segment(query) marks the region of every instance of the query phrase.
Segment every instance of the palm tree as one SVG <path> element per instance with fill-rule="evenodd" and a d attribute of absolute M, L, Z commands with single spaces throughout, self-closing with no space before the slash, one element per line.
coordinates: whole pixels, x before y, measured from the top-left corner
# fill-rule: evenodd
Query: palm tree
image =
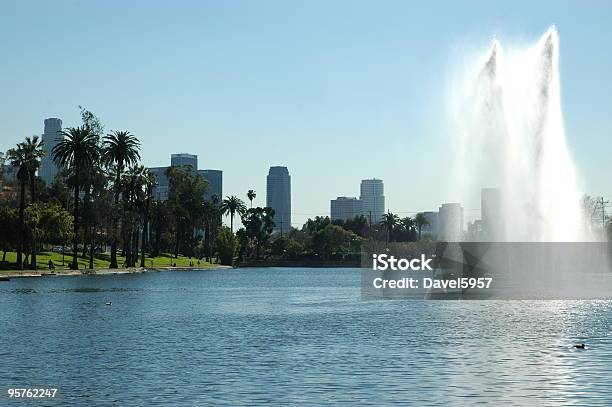
<path fill-rule="evenodd" d="M 247 193 L 247 196 L 250 202 L 250 206 L 252 209 L 252 202 L 255 197 L 256 197 L 256 192 L 254 190 L 250 189 Z"/>
<path fill-rule="evenodd" d="M 413 218 L 409 216 L 405 217 L 400 220 L 400 223 L 408 234 L 408 240 L 412 239 L 412 234 L 414 231 L 416 227 L 416 223 L 415 218 Z"/>
<path fill-rule="evenodd" d="M 25 142 L 21 143 L 24 153 L 25 163 L 24 161 L 25 170 L 30 186 L 30 200 L 32 204 L 36 203 L 36 193 L 35 189 L 36 183 L 36 173 L 40 166 L 41 159 L 45 154 L 42 148 L 43 142 L 38 136 L 34 136 L 31 138 L 27 136 Z M 36 270 L 37 267 L 36 254 L 36 241 L 33 234 L 32 241 L 32 246 L 31 267 Z"/>
<path fill-rule="evenodd" d="M 211 249 L 211 230 L 214 223 L 215 219 L 219 217 L 219 210 L 218 206 L 211 201 L 205 200 L 202 205 L 202 211 L 204 227 L 204 243 L 206 251 L 206 260 L 211 263 L 211 256 L 212 258 Z"/>
<path fill-rule="evenodd" d="M 19 239 L 19 243 L 16 260 L 18 268 L 22 269 L 23 267 L 22 255 L 24 250 L 24 237 L 25 239 L 24 226 L 25 200 L 25 194 L 26 184 L 28 177 L 26 160 L 27 161 L 25 149 L 23 143 L 19 143 L 16 148 L 10 149 L 7 153 L 11 165 L 18 168 L 17 175 L 17 179 L 19 180 L 20 188 L 19 211 L 19 227 L 18 231 Z"/>
<path fill-rule="evenodd" d="M 138 230 L 140 226 L 139 214 L 142 214 L 143 200 L 144 174 L 146 170 L 143 166 L 136 165 L 128 169 L 125 174 L 123 183 L 124 187 L 124 207 L 129 211 L 124 219 L 127 226 L 125 229 L 126 237 L 125 242 L 127 243 L 126 258 L 125 262 L 128 267 L 135 267 L 136 261 L 138 257 Z"/>
<path fill-rule="evenodd" d="M 427 218 L 424 213 L 420 212 L 418 213 L 417 213 L 414 219 L 418 230 L 418 240 L 422 239 L 421 238 L 421 233 L 423 226 L 428 225 L 430 224 L 428 219 Z"/>
<path fill-rule="evenodd" d="M 118 207 L 121 190 L 121 181 L 124 168 L 135 164 L 140 160 L 139 149 L 141 144 L 137 138 L 126 131 L 116 131 L 104 137 L 102 153 L 103 160 L 107 163 L 115 166 L 115 178 L 113 187 L 114 191 L 115 207 Z M 110 268 L 117 268 L 117 222 L 116 217 L 113 217 L 113 233 L 111 245 L 111 255 Z"/>
<path fill-rule="evenodd" d="M 142 246 L 141 254 L 140 267 L 145 267 L 145 247 L 149 247 L 148 242 L 149 217 L 150 207 L 153 195 L 153 190 L 158 184 L 156 175 L 147 169 L 144 169 L 143 174 L 143 180 L 145 188 L 145 200 L 143 216 Z"/>
<path fill-rule="evenodd" d="M 382 219 L 380 223 L 381 227 L 383 227 L 387 230 L 386 241 L 387 243 L 391 240 L 392 234 L 393 229 L 397 226 L 399 222 L 399 216 L 388 211 L 387 214 L 384 214 Z"/>
<path fill-rule="evenodd" d="M 70 267 L 73 269 L 78 269 L 78 227 L 80 180 L 83 174 L 91 170 L 100 154 L 100 150 L 97 143 L 98 139 L 86 126 L 69 128 L 65 131 L 60 132 L 62 137 L 52 151 L 54 162 L 58 165 L 67 168 L 71 175 L 70 182 L 74 190 L 74 219 L 73 230 L 74 234 L 73 243 L 73 262 Z"/>
<path fill-rule="evenodd" d="M 222 202 L 220 208 L 221 213 L 230 216 L 231 231 L 233 234 L 233 218 L 237 212 L 241 217 L 246 211 L 246 207 L 243 201 L 235 196 L 227 196 Z"/>

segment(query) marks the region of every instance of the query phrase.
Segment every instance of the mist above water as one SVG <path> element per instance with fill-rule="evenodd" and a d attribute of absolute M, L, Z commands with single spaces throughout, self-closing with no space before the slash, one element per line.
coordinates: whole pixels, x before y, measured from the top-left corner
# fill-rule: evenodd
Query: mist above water
<path fill-rule="evenodd" d="M 458 137 L 456 182 L 459 196 L 469 207 L 479 206 L 481 188 L 494 188 L 496 192 L 483 205 L 488 205 L 486 217 L 483 209 L 483 233 L 487 240 L 504 241 L 568 242 L 593 240 L 583 216 L 580 202 L 582 194 L 578 185 L 576 171 L 566 143 L 561 103 L 559 68 L 559 39 L 555 28 L 551 27 L 537 42 L 528 46 L 505 48 L 496 40 L 476 62 L 470 63 L 453 88 L 452 98 L 454 118 L 453 129 Z"/>

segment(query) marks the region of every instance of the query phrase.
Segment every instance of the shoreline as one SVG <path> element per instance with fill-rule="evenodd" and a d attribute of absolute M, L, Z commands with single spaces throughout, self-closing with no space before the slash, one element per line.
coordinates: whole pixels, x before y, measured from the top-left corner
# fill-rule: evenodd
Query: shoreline
<path fill-rule="evenodd" d="M 162 267 L 146 268 L 137 267 L 133 268 L 113 269 L 105 268 L 101 269 L 69 270 L 70 269 L 54 270 L 10 270 L 0 271 L 0 281 L 4 279 L 20 278 L 41 277 L 70 276 L 108 275 L 129 274 L 137 274 L 150 272 L 169 271 L 196 271 L 219 270 L 232 269 L 232 266 L 220 265 L 216 265 L 208 267 Z"/>

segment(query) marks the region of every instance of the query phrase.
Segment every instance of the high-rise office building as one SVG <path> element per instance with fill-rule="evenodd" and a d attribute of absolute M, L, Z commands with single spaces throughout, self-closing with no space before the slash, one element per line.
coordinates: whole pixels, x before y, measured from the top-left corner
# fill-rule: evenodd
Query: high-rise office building
<path fill-rule="evenodd" d="M 457 242 L 462 240 L 464 228 L 463 227 L 464 218 L 463 207 L 458 203 L 445 203 L 439 208 L 438 217 L 438 239 L 441 240 L 451 242 Z"/>
<path fill-rule="evenodd" d="M 375 224 L 381 221 L 385 211 L 385 207 L 384 186 L 382 180 L 373 178 L 374 179 L 366 179 L 361 181 L 360 198 L 362 205 L 362 212 L 364 216 L 370 224 Z"/>
<path fill-rule="evenodd" d="M 185 153 L 180 153 L 178 154 L 171 154 L 171 166 L 191 166 L 193 170 L 198 170 L 198 156 L 196 155 Z"/>
<path fill-rule="evenodd" d="M 282 232 L 289 231 L 291 226 L 291 185 L 290 176 L 287 167 L 281 166 L 271 166 L 267 178 L 267 186 L 266 205 L 275 210 L 274 220 L 275 226 L 274 231 Z"/>
<path fill-rule="evenodd" d="M 41 163 L 38 174 L 41 179 L 48 185 L 52 184 L 59 170 L 59 169 L 53 160 L 52 150 L 61 141 L 62 121 L 58 118 L 49 118 L 44 121 L 44 133 L 42 134 L 43 150 L 45 154 L 41 160 Z"/>
<path fill-rule="evenodd" d="M 153 199 L 161 201 L 165 201 L 168 199 L 169 189 L 169 179 L 166 173 L 169 167 L 149 167 L 148 169 L 156 178 L 157 184 L 153 190 Z"/>
<path fill-rule="evenodd" d="M 438 212 L 428 211 L 424 211 L 423 215 L 428 222 L 422 226 L 421 233 L 421 237 L 429 236 L 434 240 L 438 235 Z"/>
<path fill-rule="evenodd" d="M 218 200 L 223 200 L 222 182 L 222 178 L 223 172 L 220 170 L 207 169 L 205 170 L 198 170 L 198 172 L 208 183 L 208 188 L 205 194 L 205 200 L 211 200 L 212 196 L 215 195 L 220 199 Z"/>
<path fill-rule="evenodd" d="M 353 219 L 358 216 L 362 215 L 362 202 L 355 197 L 337 197 L 339 198 L 330 201 L 330 209 L 331 221 L 340 220 L 346 220 Z"/>
<path fill-rule="evenodd" d="M 210 169 L 198 170 L 198 156 L 193 154 L 181 153 L 181 154 L 171 154 L 171 166 L 178 167 L 182 167 L 189 166 L 200 175 L 208 182 L 208 188 L 204 195 L 204 199 L 210 200 L 213 195 L 217 195 L 220 200 L 223 199 L 222 192 L 222 179 L 223 172 L 220 170 L 214 170 Z M 164 201 L 168 199 L 170 184 L 169 178 L 166 173 L 169 167 L 165 166 L 163 167 L 151 167 L 147 168 L 157 177 L 157 185 L 154 189 L 153 194 L 154 198 L 158 200 Z"/>

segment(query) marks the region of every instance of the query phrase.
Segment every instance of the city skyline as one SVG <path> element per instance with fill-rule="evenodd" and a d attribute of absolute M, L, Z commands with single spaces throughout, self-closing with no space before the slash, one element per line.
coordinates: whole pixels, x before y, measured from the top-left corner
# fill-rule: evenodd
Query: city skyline
<path fill-rule="evenodd" d="M 612 5 L 601 1 L 575 7 L 557 2 L 521 2 L 503 5 L 439 2 L 416 4 L 389 1 L 375 6 L 357 2 L 313 2 L 289 5 L 274 1 L 257 5 L 242 2 L 238 8 L 221 3 L 185 2 L 181 6 L 159 3 L 88 2 L 77 5 L 61 1 L 30 6 L 25 2 L 7 4 L 0 20 L 4 55 L 11 55 L 0 68 L 0 86 L 8 96 L 0 106 L 0 150 L 5 151 L 24 137 L 42 133 L 41 120 L 50 117 L 61 117 L 64 128 L 80 124 L 79 104 L 99 115 L 107 130 L 127 130 L 141 139 L 143 165 L 153 167 L 166 163 L 170 139 L 174 150 L 197 154 L 208 168 L 223 168 L 225 192 L 241 196 L 250 188 L 259 192 L 253 203 L 262 206 L 265 202 L 265 174 L 271 165 L 286 165 L 292 169 L 294 202 L 293 226 L 302 224 L 308 217 L 329 214 L 329 200 L 340 195 L 358 196 L 358 190 L 339 190 L 332 184 L 323 183 L 313 192 L 311 179 L 324 179 L 333 173 L 336 185 L 354 185 L 357 180 L 374 177 L 386 180 L 386 207 L 397 212 L 433 211 L 441 202 L 458 202 L 447 176 L 453 152 L 449 144 L 454 130 L 447 128 L 445 105 L 450 75 L 464 53 L 487 48 L 493 35 L 509 43 L 533 41 L 552 23 L 557 26 L 561 40 L 560 63 L 568 143 L 582 181 L 583 190 L 593 195 L 612 196 L 612 189 L 604 170 L 610 152 L 604 147 L 612 128 L 608 118 L 612 84 L 600 81 L 612 68 L 612 56 L 605 52 L 611 32 L 608 22 Z M 465 207 L 466 219 L 474 219 L 477 207 Z M 61 21 L 73 21 L 73 25 L 57 24 Z M 29 21 L 27 28 L 18 21 Z"/>
<path fill-rule="evenodd" d="M 423 228 L 423 233 L 435 236 L 439 235 L 451 240 L 457 240 L 457 236 L 466 231 L 479 231 L 490 238 L 494 238 L 501 232 L 499 220 L 501 212 L 500 189 L 496 187 L 482 187 L 479 191 L 480 207 L 466 210 L 463 202 L 439 202 L 434 207 L 423 210 L 395 211 L 385 207 L 384 185 L 381 179 L 373 178 L 361 179 L 359 198 L 350 196 L 340 196 L 329 200 L 331 205 L 326 213 L 297 213 L 291 211 L 291 177 L 286 166 L 270 166 L 266 183 L 265 206 L 276 207 L 288 207 L 288 210 L 282 210 L 282 223 L 275 217 L 275 232 L 288 231 L 289 226 L 300 229 L 308 218 L 319 216 L 328 217 L 332 220 L 351 219 L 355 216 L 346 216 L 349 212 L 367 217 L 369 223 L 377 223 L 382 219 L 382 215 L 388 211 L 404 217 L 423 213 L 430 223 Z M 233 194 L 244 201 L 245 197 L 238 193 L 229 193 L 223 196 L 223 169 L 198 169 L 198 154 L 184 153 L 170 153 L 170 166 L 192 166 L 208 183 L 208 188 L 205 194 L 205 199 L 211 199 L 212 195 L 216 195 L 221 199 Z M 62 130 L 62 119 L 54 117 L 44 119 L 44 132 L 40 135 L 47 144 L 43 144 L 43 150 L 48 154 L 57 143 L 52 135 Z M 147 167 L 157 178 L 158 184 L 154 190 L 155 199 L 165 200 L 168 198 L 169 182 L 166 172 L 167 166 Z M 47 154 L 42 160 L 38 175 L 48 185 L 50 176 L 57 173 L 57 166 Z M 275 194 L 270 178 L 272 172 L 272 178 L 285 177 L 288 185 L 282 186 L 289 191 L 281 192 L 283 196 L 288 195 L 288 203 L 270 203 L 274 201 L 286 200 L 287 198 L 269 197 Z M 4 165 L 4 175 L 7 180 L 14 180 L 16 171 L 8 164 Z M 446 230 L 448 224 L 453 225 L 450 232 Z M 371 213 L 374 213 L 372 221 L 369 220 Z M 304 217 L 304 221 L 294 220 Z M 439 205 L 438 211 L 432 210 Z M 283 219 L 290 218 L 288 222 Z M 241 220 L 237 219 L 239 225 Z"/>

